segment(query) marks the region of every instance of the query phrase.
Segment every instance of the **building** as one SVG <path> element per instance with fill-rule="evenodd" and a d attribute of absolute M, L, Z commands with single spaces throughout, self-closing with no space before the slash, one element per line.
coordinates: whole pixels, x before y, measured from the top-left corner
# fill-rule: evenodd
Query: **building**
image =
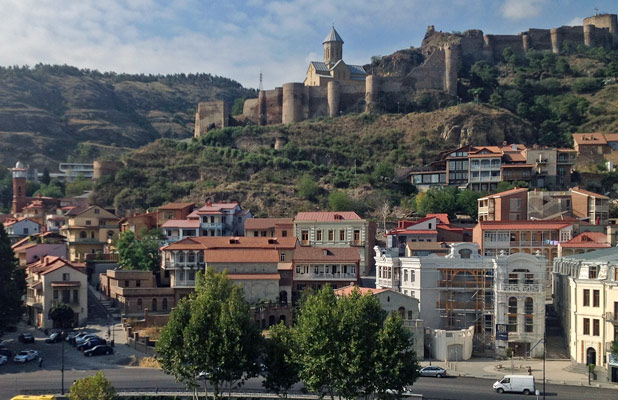
<path fill-rule="evenodd" d="M 374 265 L 372 256 L 376 230 L 375 223 L 362 219 L 354 212 L 299 212 L 294 219 L 294 230 L 301 246 L 324 247 L 358 247 L 360 254 L 360 275 L 369 275 Z"/>
<path fill-rule="evenodd" d="M 169 284 L 175 291 L 176 299 L 180 298 L 192 292 L 195 286 L 195 276 L 197 271 L 203 271 L 207 268 L 213 268 L 217 273 L 227 270 L 229 279 L 243 286 L 245 298 L 249 303 L 257 303 L 261 301 L 284 303 L 290 301 L 291 287 L 289 280 L 285 286 L 280 285 L 281 275 L 278 269 L 290 270 L 296 243 L 296 237 L 279 238 L 257 237 L 214 237 L 210 236 L 186 238 L 161 248 L 162 256 L 162 284 Z"/>
<path fill-rule="evenodd" d="M 67 238 L 69 251 L 69 259 L 72 261 L 84 261 L 87 254 L 108 253 L 112 241 L 119 233 L 119 226 L 120 218 L 108 211 L 98 206 L 91 206 L 85 209 L 77 208 L 67 212 L 67 223 L 61 229 L 61 234 Z"/>
<path fill-rule="evenodd" d="M 419 360 L 424 360 L 424 327 L 423 322 L 420 317 L 418 300 L 412 297 L 404 295 L 392 289 L 380 289 L 361 287 L 354 285 L 350 285 L 335 290 L 335 295 L 339 297 L 350 295 L 353 291 L 357 291 L 362 295 L 370 295 L 374 296 L 379 300 L 381 308 L 388 314 L 400 313 L 404 326 L 413 334 L 415 351 Z"/>
<path fill-rule="evenodd" d="M 246 220 L 245 225 L 245 236 L 250 237 L 286 237 L 294 235 L 294 222 L 292 218 L 251 218 Z"/>
<path fill-rule="evenodd" d="M 143 232 L 148 232 L 157 227 L 157 219 L 158 213 L 153 212 L 149 213 L 138 214 L 128 217 L 122 218 L 120 221 L 120 233 L 131 231 L 139 238 Z"/>
<path fill-rule="evenodd" d="M 188 237 L 194 237 L 199 236 L 201 224 L 198 218 L 192 219 L 172 219 L 165 221 L 161 227 L 168 243 L 173 243 Z"/>
<path fill-rule="evenodd" d="M 328 283 L 334 289 L 340 288 L 346 286 L 360 284 L 360 273 L 359 269 L 360 255 L 357 247 L 339 247 L 325 248 L 301 246 L 295 249 L 293 257 L 293 281 L 292 298 L 294 302 L 299 299 L 305 289 L 310 288 L 314 290 L 318 290 Z"/>
<path fill-rule="evenodd" d="M 29 236 L 17 242 L 11 246 L 15 255 L 18 260 L 20 267 L 24 267 L 41 259 L 46 256 L 54 256 L 67 259 L 67 252 L 66 237 L 53 232 L 46 232 Z"/>
<path fill-rule="evenodd" d="M 432 162 L 426 167 L 410 172 L 410 178 L 412 183 L 421 190 L 426 190 L 431 187 L 451 185 L 478 191 L 495 191 L 499 182 L 524 182 L 531 187 L 549 188 L 553 190 L 568 187 L 571 182 L 570 178 L 571 170 L 577 159 L 575 149 L 566 149 L 534 146 L 529 148 L 521 144 L 510 144 L 504 143 L 500 146 L 475 146 L 467 145 L 459 148 L 441 152 L 436 160 Z"/>
<path fill-rule="evenodd" d="M 171 220 L 183 220 L 187 218 L 189 214 L 193 213 L 196 203 L 169 203 L 161 206 L 157 209 L 157 217 L 156 226 L 162 226 L 166 221 Z"/>
<path fill-rule="evenodd" d="M 477 243 L 456 243 L 450 245 L 450 252 L 444 258 L 435 254 L 417 257 L 400 257 L 386 249 L 376 248 L 376 287 L 392 289 L 420 300 L 420 318 L 424 320 L 425 328 L 432 328 L 437 335 L 441 330 L 461 332 L 463 342 L 451 343 L 454 347 L 440 350 L 436 347 L 431 348 L 434 356 L 463 359 L 469 358 L 471 354 L 465 346 L 465 331 L 473 326 L 474 335 L 471 349 L 477 354 L 505 356 L 507 346 L 518 354 L 524 355 L 534 347 L 532 356 L 542 355 L 542 346 L 533 347 L 544 335 L 545 276 L 546 259 L 524 253 L 494 256 L 481 256 Z"/>
<path fill-rule="evenodd" d="M 577 187 L 570 189 L 572 200 L 572 207 L 574 216 L 586 220 L 595 225 L 607 225 L 609 216 L 609 198 L 606 196 L 598 194 Z"/>
<path fill-rule="evenodd" d="M 528 188 L 515 188 L 510 190 L 479 198 L 478 201 L 478 221 L 504 221 L 527 220 L 527 206 Z"/>
<path fill-rule="evenodd" d="M 609 154 L 613 151 L 618 150 L 618 134 L 612 133 L 606 133 L 594 132 L 592 133 L 573 133 L 574 150 L 575 149 L 579 155 L 588 155 L 601 156 Z"/>
<path fill-rule="evenodd" d="M 62 172 L 54 177 L 63 178 L 68 182 L 72 182 L 77 179 L 93 179 L 94 173 L 94 165 L 91 163 L 68 163 L 64 162 L 59 164 L 59 171 Z"/>
<path fill-rule="evenodd" d="M 610 354 L 611 342 L 618 337 L 618 249 L 614 247 L 555 259 L 553 265 L 553 273 L 555 292 L 554 306 L 560 316 L 570 357 L 573 361 L 583 364 L 593 364 L 607 369 L 609 379 L 613 382 L 618 382 L 618 360 Z"/>
<path fill-rule="evenodd" d="M 83 268 L 69 262 L 63 258 L 52 256 L 46 256 L 38 261 L 27 265 L 26 272 L 27 293 L 26 300 L 29 320 L 31 324 L 42 329 L 55 328 L 54 323 L 49 317 L 49 312 L 55 305 L 62 303 L 70 305 L 74 312 L 73 327 L 84 325 L 87 319 L 88 307 L 87 278 Z"/>
<path fill-rule="evenodd" d="M 246 210 L 242 210 L 238 202 L 224 203 L 215 203 L 209 202 L 204 206 L 199 208 L 187 216 L 187 219 L 198 219 L 200 224 L 199 236 L 244 236 L 244 224 L 247 219 L 252 217 L 251 211 Z"/>
<path fill-rule="evenodd" d="M 11 242 L 14 243 L 23 238 L 33 234 L 37 234 L 42 231 L 41 226 L 38 222 L 31 220 L 27 218 L 18 218 L 16 219 L 12 219 L 6 220 L 3 224 L 6 232 Z"/>
<path fill-rule="evenodd" d="M 583 232 L 568 241 L 558 244 L 558 257 L 562 257 L 594 251 L 604 248 L 609 248 L 613 246 L 609 241 L 610 239 L 607 234 L 600 232 Z"/>
<path fill-rule="evenodd" d="M 116 269 L 110 269 L 99 275 L 100 287 L 101 291 L 107 296 L 117 301 L 120 307 L 122 313 L 128 316 L 142 316 L 146 308 L 150 313 L 162 313 L 167 315 L 175 305 L 177 300 L 175 296 L 174 289 L 168 286 L 158 286 L 155 275 L 149 271 L 128 270 Z"/>

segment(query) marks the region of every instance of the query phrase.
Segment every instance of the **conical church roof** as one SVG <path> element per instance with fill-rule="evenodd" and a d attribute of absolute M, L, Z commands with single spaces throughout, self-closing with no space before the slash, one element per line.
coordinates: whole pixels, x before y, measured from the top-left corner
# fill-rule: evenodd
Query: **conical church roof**
<path fill-rule="evenodd" d="M 324 40 L 323 43 L 330 42 L 339 42 L 343 43 L 343 40 L 337 32 L 334 27 L 333 25 L 329 33 Z"/>

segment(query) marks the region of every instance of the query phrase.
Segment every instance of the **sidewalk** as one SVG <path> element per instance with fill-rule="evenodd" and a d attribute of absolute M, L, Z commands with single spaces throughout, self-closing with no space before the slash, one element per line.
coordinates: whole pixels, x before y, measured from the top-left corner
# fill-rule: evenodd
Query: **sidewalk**
<path fill-rule="evenodd" d="M 473 358 L 467 361 L 452 362 L 432 361 L 432 365 L 440 366 L 446 369 L 448 374 L 456 376 L 464 376 L 499 380 L 505 375 L 528 375 L 528 366 L 532 367 L 532 372 L 538 385 L 543 383 L 543 360 L 535 359 L 521 360 L 513 359 L 513 369 L 511 369 L 511 360 L 499 360 L 483 358 Z M 579 386 L 588 386 L 588 376 L 586 367 L 574 364 L 569 360 L 547 360 L 545 364 L 545 371 L 546 383 Z M 597 381 L 591 380 L 591 387 L 597 387 L 618 389 L 618 383 L 607 382 L 607 372 L 602 368 L 598 367 L 596 371 L 598 377 Z M 421 366 L 429 366 L 429 360 L 420 362 Z"/>

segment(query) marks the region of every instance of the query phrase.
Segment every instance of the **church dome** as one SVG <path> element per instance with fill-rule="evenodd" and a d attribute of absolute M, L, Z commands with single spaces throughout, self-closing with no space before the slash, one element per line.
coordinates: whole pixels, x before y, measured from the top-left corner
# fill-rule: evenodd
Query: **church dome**
<path fill-rule="evenodd" d="M 330 31 L 329 33 L 324 40 L 323 43 L 332 42 L 339 42 L 343 43 L 343 40 L 337 32 L 333 26 Z"/>
<path fill-rule="evenodd" d="M 15 168 L 18 169 L 24 169 L 24 165 L 21 161 L 17 161 L 16 165 L 15 163 Z"/>

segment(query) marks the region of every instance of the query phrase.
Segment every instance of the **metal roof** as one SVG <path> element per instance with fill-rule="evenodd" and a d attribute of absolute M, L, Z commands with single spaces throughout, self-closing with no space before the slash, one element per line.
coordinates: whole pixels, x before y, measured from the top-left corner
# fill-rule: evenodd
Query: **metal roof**
<path fill-rule="evenodd" d="M 323 43 L 330 42 L 339 42 L 344 43 L 343 40 L 337 32 L 333 26 L 330 31 L 328 35 L 325 38 L 323 42 Z"/>
<path fill-rule="evenodd" d="M 562 257 L 565 259 L 576 260 L 605 262 L 618 261 L 618 247 L 613 247 L 611 248 L 603 249 L 580 254 L 573 255 Z"/>
<path fill-rule="evenodd" d="M 351 73 L 352 74 L 367 75 L 366 71 L 364 70 L 363 66 L 357 65 L 348 65 L 349 68 Z"/>

